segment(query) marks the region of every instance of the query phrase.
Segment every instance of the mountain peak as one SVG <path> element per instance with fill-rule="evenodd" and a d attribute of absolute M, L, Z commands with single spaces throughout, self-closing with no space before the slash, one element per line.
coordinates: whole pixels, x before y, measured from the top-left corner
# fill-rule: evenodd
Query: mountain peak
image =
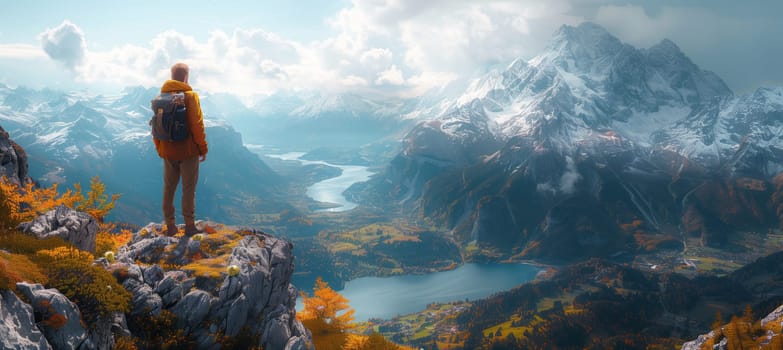
<path fill-rule="evenodd" d="M 650 49 L 655 48 L 656 48 L 660 50 L 663 50 L 675 52 L 680 52 L 681 54 L 681 51 L 678 45 L 669 39 L 665 37 L 662 41 L 655 45 Z"/>
<path fill-rule="evenodd" d="M 672 41 L 668 39 L 664 39 L 657 44 L 650 47 L 647 51 L 650 56 L 663 58 L 671 62 L 679 62 L 680 64 L 684 64 L 695 67 L 691 60 L 682 52 L 678 45 L 677 45 Z"/>
<path fill-rule="evenodd" d="M 589 22 L 585 22 L 575 27 L 567 25 L 562 25 L 554 35 L 549 44 L 546 56 L 550 56 L 583 60 L 586 59 L 593 59 L 613 55 L 622 50 L 625 45 L 619 39 L 612 35 L 604 28 L 594 23 Z"/>

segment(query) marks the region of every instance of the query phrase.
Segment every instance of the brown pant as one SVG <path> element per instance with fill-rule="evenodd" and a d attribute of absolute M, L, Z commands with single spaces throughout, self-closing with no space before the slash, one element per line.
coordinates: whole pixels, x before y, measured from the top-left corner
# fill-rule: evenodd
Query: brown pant
<path fill-rule="evenodd" d="M 166 225 L 175 225 L 175 208 L 173 204 L 174 195 L 181 177 L 182 179 L 182 212 L 186 228 L 195 226 L 195 191 L 198 180 L 199 164 L 198 155 L 187 159 L 178 161 L 163 159 L 164 169 L 164 182 L 163 201 L 162 208 Z"/>

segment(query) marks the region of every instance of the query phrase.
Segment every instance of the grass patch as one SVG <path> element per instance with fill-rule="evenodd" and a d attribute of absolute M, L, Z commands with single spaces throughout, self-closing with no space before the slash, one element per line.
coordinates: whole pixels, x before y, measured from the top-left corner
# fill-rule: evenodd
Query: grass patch
<path fill-rule="evenodd" d="M 5 289 L 15 289 L 16 282 L 25 282 L 47 284 L 48 278 L 45 273 L 33 262 L 26 256 L 23 255 L 0 252 L 0 290 Z"/>
<path fill-rule="evenodd" d="M 214 258 L 204 258 L 181 267 L 182 270 L 191 271 L 195 276 L 214 278 L 219 278 L 226 272 L 228 256 L 221 256 Z"/>

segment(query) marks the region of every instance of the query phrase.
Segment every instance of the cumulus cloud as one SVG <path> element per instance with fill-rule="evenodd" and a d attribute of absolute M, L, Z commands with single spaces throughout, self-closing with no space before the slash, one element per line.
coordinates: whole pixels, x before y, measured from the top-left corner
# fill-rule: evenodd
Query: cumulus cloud
<path fill-rule="evenodd" d="M 87 49 L 84 34 L 81 29 L 74 24 L 66 20 L 57 27 L 45 30 L 44 32 L 40 33 L 38 37 L 41 42 L 43 50 L 48 56 L 54 60 L 63 63 L 68 69 L 74 69 L 82 63 Z"/>
<path fill-rule="evenodd" d="M 380 73 L 379 74 L 375 84 L 382 85 L 386 84 L 393 85 L 400 85 L 404 83 L 404 79 L 402 73 L 402 71 L 395 66 L 393 66 L 388 69 Z"/>

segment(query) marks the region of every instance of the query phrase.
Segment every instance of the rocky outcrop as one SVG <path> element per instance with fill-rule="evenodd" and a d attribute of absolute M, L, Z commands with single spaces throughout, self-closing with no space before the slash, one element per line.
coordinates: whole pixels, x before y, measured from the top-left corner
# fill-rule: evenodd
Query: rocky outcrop
<path fill-rule="evenodd" d="M 26 298 L 30 300 L 36 315 L 39 315 L 38 327 L 42 330 L 46 338 L 54 349 L 98 349 L 88 338 L 88 333 L 81 321 L 81 315 L 77 306 L 66 297 L 55 289 L 45 289 L 39 284 L 18 283 L 17 287 Z"/>
<path fill-rule="evenodd" d="M 9 138 L 9 134 L 0 126 L 0 176 L 4 176 L 11 182 L 17 184 L 26 183 L 32 181 L 28 174 L 28 162 L 26 153 L 22 147 Z"/>
<path fill-rule="evenodd" d="M 36 325 L 34 317 L 33 308 L 19 299 L 14 293 L 9 290 L 2 290 L 0 293 L 0 336 L 0 348 L 5 349 L 50 349 L 52 348 Z"/>
<path fill-rule="evenodd" d="M 163 225 L 151 224 L 136 233 L 127 245 L 119 249 L 117 261 L 109 266 L 127 290 L 133 294 L 131 317 L 159 314 L 163 309 L 176 315 L 176 326 L 181 329 L 202 348 L 212 348 L 221 342 L 243 334 L 258 339 L 259 345 L 266 349 L 307 349 L 312 342 L 309 333 L 295 317 L 296 290 L 290 283 L 293 272 L 292 244 L 256 230 L 232 228 L 212 223 L 199 223 L 204 231 L 203 238 L 173 237 L 162 236 Z M 238 265 L 240 272 L 234 276 L 229 276 L 225 269 L 231 265 Z"/>
<path fill-rule="evenodd" d="M 769 346 L 774 340 L 780 345 L 782 335 L 780 329 L 780 325 L 783 320 L 783 304 L 769 314 L 760 320 L 760 325 L 764 332 L 754 335 L 754 341 L 759 344 Z M 728 325 L 724 325 L 719 339 L 715 339 L 717 333 L 713 330 L 706 334 L 699 335 L 697 339 L 684 343 L 681 350 L 699 350 L 704 349 L 707 343 L 715 344 L 710 348 L 713 350 L 724 350 L 728 349 L 729 338 L 726 337 Z"/>
<path fill-rule="evenodd" d="M 71 243 L 79 249 L 91 252 L 95 251 L 96 236 L 98 229 L 98 225 L 95 219 L 86 213 L 77 211 L 62 205 L 38 217 L 33 221 L 20 224 L 18 229 L 26 233 L 34 235 L 39 238 L 43 239 L 49 237 L 58 236 Z"/>

